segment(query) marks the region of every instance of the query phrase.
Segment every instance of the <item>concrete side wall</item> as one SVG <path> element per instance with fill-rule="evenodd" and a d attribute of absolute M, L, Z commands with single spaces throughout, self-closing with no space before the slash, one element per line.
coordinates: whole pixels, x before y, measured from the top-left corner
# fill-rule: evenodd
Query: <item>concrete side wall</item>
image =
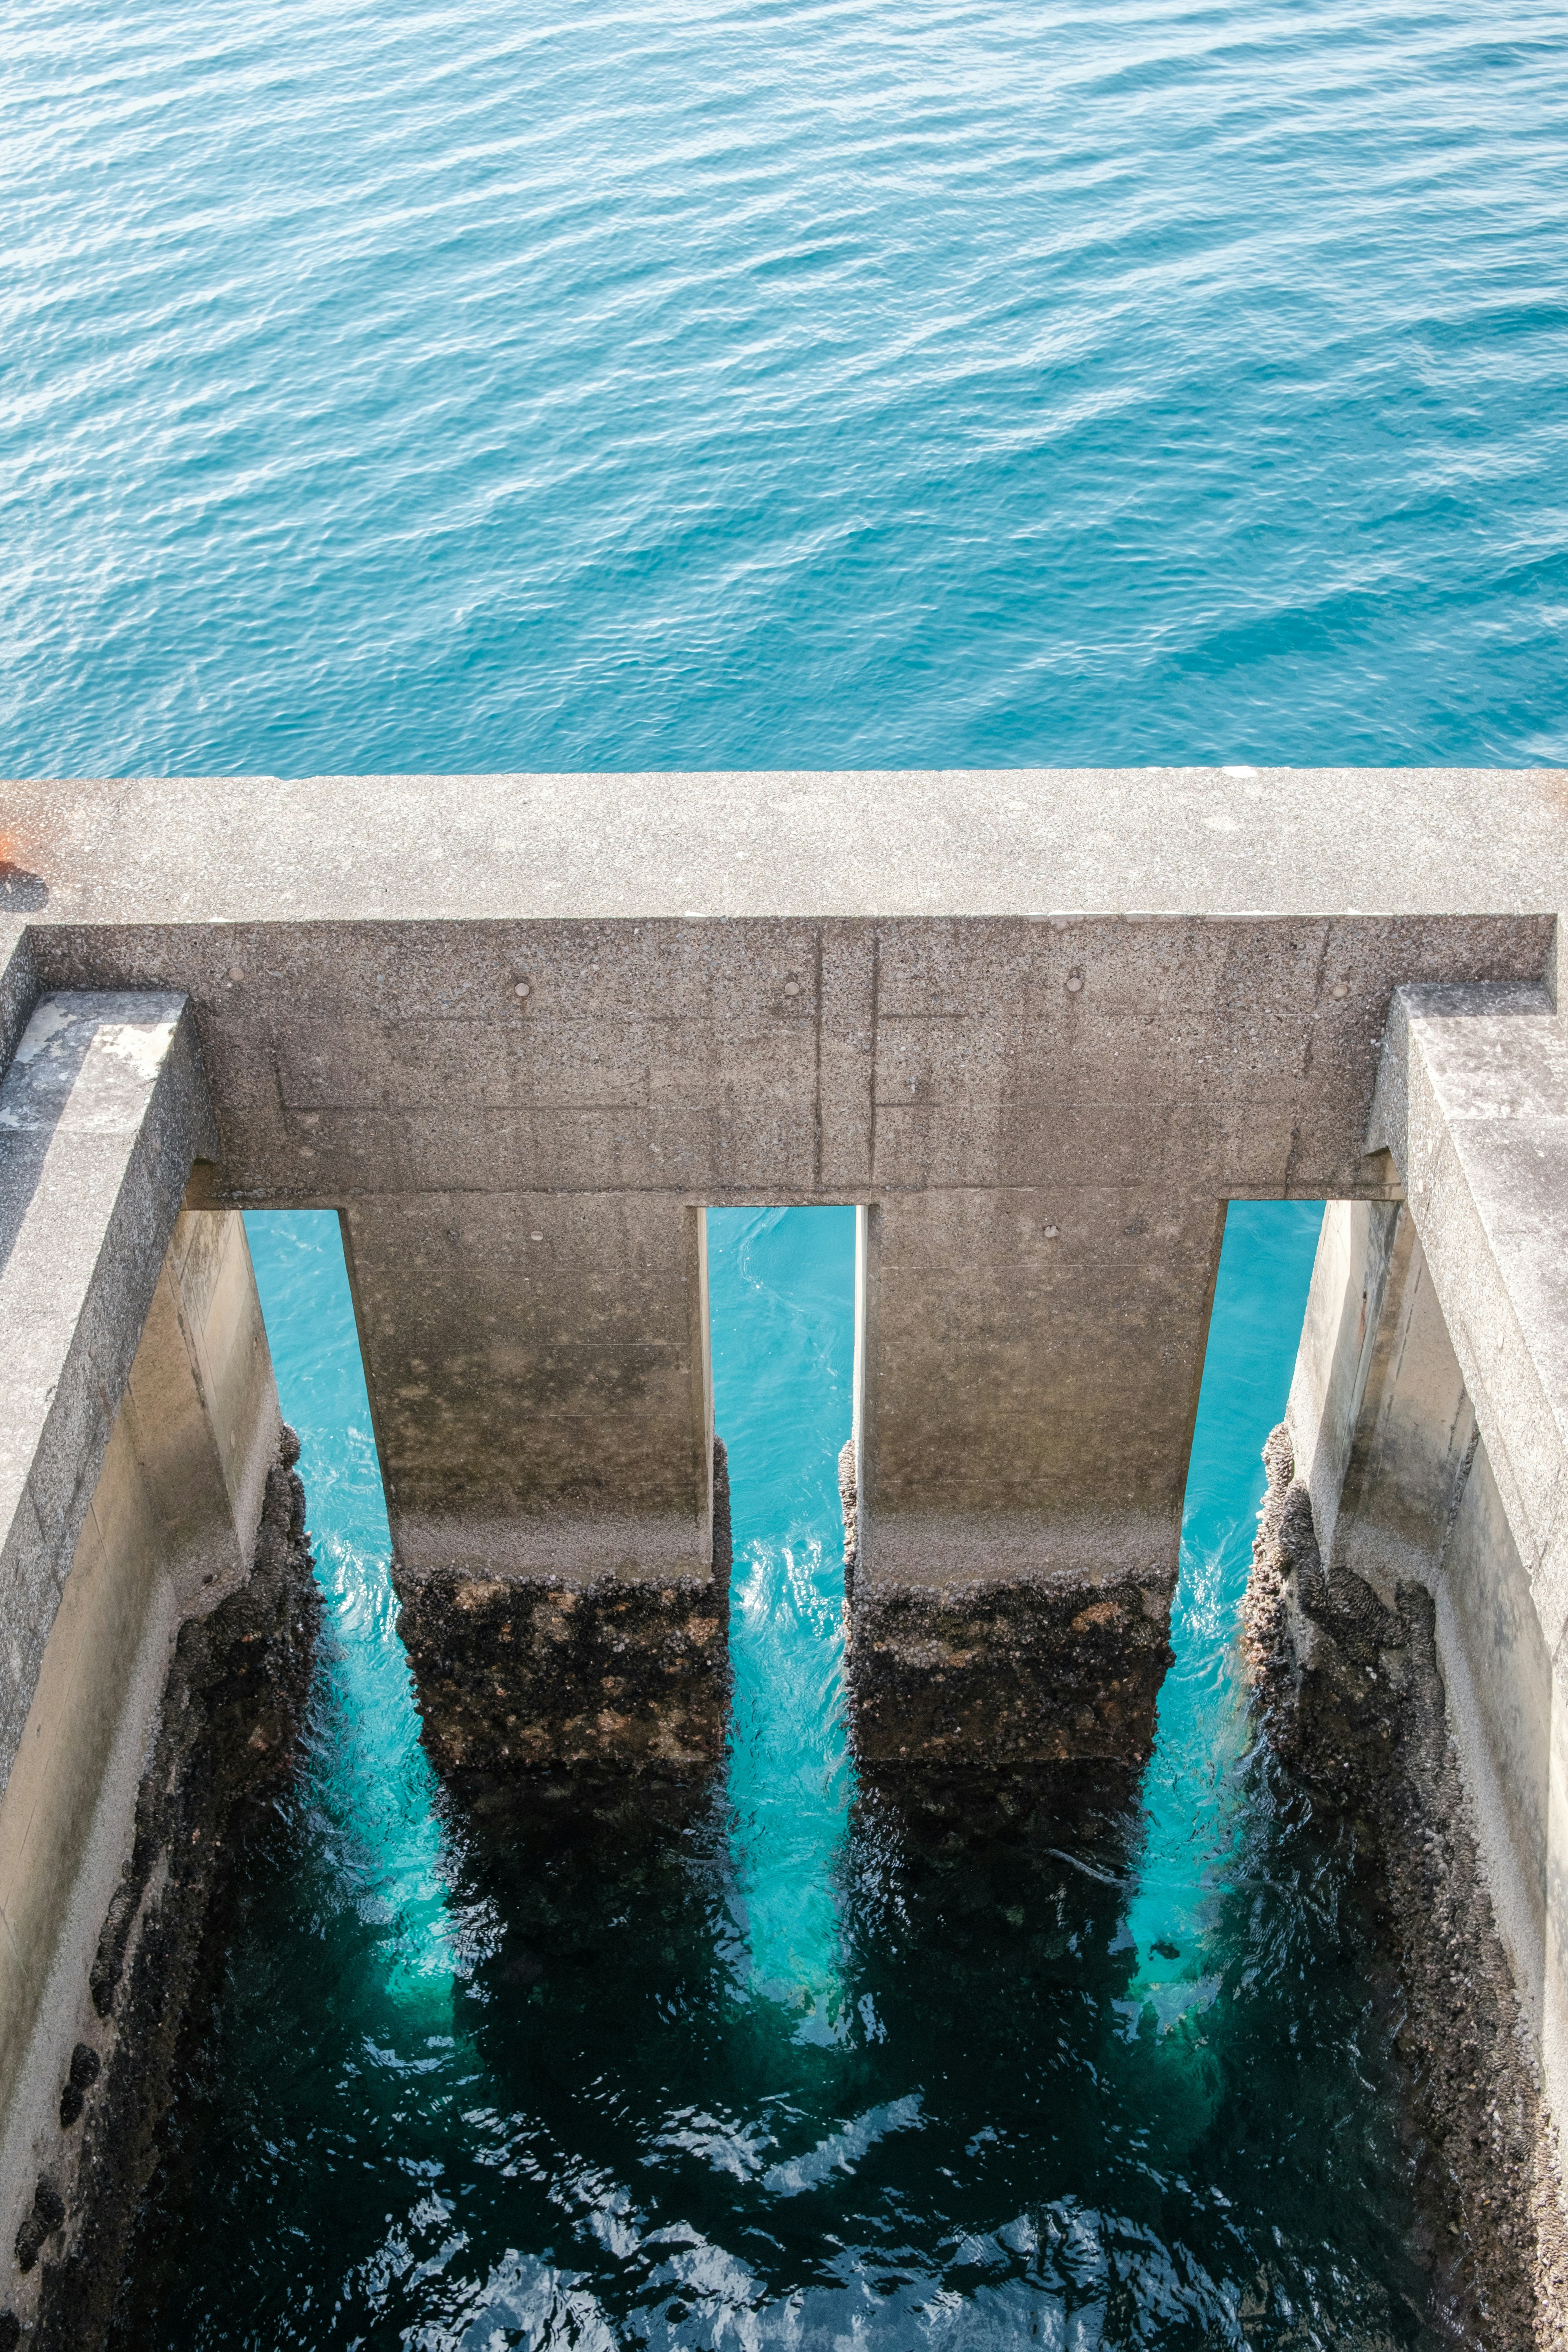
<path fill-rule="evenodd" d="M 195 1160 L 218 1144 L 187 1006 L 174 994 L 46 995 L 33 1011 L 0 1087 L 0 1776 L 15 1758 L 47 1641 Z"/>
<path fill-rule="evenodd" d="M 1327 1206 L 1287 1419 L 1298 1475 L 1308 1486 L 1321 1554 L 1331 1579 L 1355 1572 L 1392 1608 L 1401 1581 L 1417 1580 L 1436 1596 L 1438 1657 L 1501 1933 L 1520 1987 L 1542 2028 L 1548 1907 L 1552 1670 L 1533 1600 L 1410 1210 L 1337 1202 Z"/>
<path fill-rule="evenodd" d="M 1388 1606 L 1398 1581 L 1414 1579 L 1435 1591 L 1455 1507 L 1471 1458 L 1474 1418 L 1412 1216 L 1398 1205 L 1333 1202 L 1327 1205 L 1287 1414 L 1298 1475 L 1308 1486 L 1324 1563 L 1347 1567 L 1366 1580 Z"/>
<path fill-rule="evenodd" d="M 1529 1581 L 1513 1541 L 1484 1444 L 1478 1444 L 1448 1537 L 1438 1594 L 1437 1630 L 1450 1706 L 1491 1865 L 1494 1904 L 1520 1985 L 1538 2021 L 1542 2021 L 1551 1859 L 1549 1814 L 1552 1699 L 1552 1670 L 1532 1603 Z"/>
<path fill-rule="evenodd" d="M 56 2137 L 55 2112 L 73 2042 L 85 2023 L 90 1969 L 102 1923 L 129 1847 L 136 1792 L 176 1633 L 184 1617 L 214 1607 L 247 1576 L 254 1551 L 267 1470 L 277 1457 L 281 1424 L 241 1217 L 210 1213 L 179 1216 L 58 1598 L 15 1759 L 0 1799 L 0 2242 L 7 2247 Z"/>
<path fill-rule="evenodd" d="M 1568 2118 L 1568 1264 L 1561 1249 L 1562 1204 L 1568 1196 L 1568 1033 L 1546 990 L 1454 987 L 1401 989 L 1391 1010 L 1368 1141 L 1389 1150 L 1405 1176 L 1412 1209 L 1523 1579 L 1552 1685 L 1542 1987 L 1542 2042 L 1549 2100 L 1561 2127 Z M 1521 1681 L 1521 1718 L 1540 1714 Z M 1505 1608 L 1496 1618 L 1506 1630 L 1515 1612 Z"/>
<path fill-rule="evenodd" d="M 1329 1558 L 1366 1387 L 1378 1347 L 1385 1285 L 1398 1218 L 1397 1205 L 1347 1202 L 1328 1204 L 1317 1250 L 1286 1416 L 1291 1437 L 1296 1475 L 1308 1487 L 1323 1559 Z"/>

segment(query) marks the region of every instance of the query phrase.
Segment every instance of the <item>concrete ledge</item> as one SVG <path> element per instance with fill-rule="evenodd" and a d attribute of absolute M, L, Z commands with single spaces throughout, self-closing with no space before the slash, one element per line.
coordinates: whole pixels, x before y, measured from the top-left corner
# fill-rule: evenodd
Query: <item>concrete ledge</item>
<path fill-rule="evenodd" d="M 1453 769 L 1168 769 L 430 775 L 16 781 L 5 786 L 13 856 L 34 871 L 36 920 L 134 924 L 635 919 L 649 916 L 788 917 L 1199 913 L 1207 915 L 1534 911 L 1552 918 L 1568 901 L 1568 778 L 1562 772 Z"/>
<path fill-rule="evenodd" d="M 1446 986 L 1400 989 L 1394 997 L 1369 1130 L 1369 1147 L 1389 1149 L 1401 1171 L 1458 1361 L 1475 1409 L 1510 1526 L 1527 1568 L 1544 1640 L 1555 1651 L 1568 1622 L 1568 1255 L 1561 1243 L 1563 1205 L 1568 1200 L 1568 1038 L 1545 989 Z"/>
<path fill-rule="evenodd" d="M 214 1155 L 217 1140 L 193 1031 L 182 997 L 111 994 L 46 996 L 32 1013 L 0 1088 L 0 1324 L 7 1337 L 0 1375 L 0 1777 L 11 1769 L 39 1667 L 195 1157 Z"/>

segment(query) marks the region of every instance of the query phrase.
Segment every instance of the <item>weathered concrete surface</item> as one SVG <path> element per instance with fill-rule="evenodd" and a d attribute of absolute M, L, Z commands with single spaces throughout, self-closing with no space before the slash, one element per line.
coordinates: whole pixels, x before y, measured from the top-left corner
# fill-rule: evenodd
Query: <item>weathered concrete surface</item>
<path fill-rule="evenodd" d="M 25 971 L 11 1021 L 16 1051 L 0 1086 L 0 2249 L 9 2249 L 58 2154 L 60 2092 L 89 2006 L 94 1952 L 130 1839 L 132 1808 L 180 1620 L 217 1604 L 247 1577 L 280 1423 L 241 1219 L 234 1212 L 180 1213 L 193 1160 L 217 1140 L 190 1019 L 178 995 L 49 994 L 26 1010 Z"/>
<path fill-rule="evenodd" d="M 10 1771 L 55 1614 L 153 1297 L 194 1160 L 217 1148 L 191 1019 L 177 994 L 45 996 L 33 1012 L 0 1086 L 0 1327 L 5 1333 L 0 1394 L 0 1777 Z"/>
<path fill-rule="evenodd" d="M 0 2265 L 38 2180 L 58 2171 L 60 2089 L 74 2042 L 87 2032 L 95 1951 L 131 1841 L 132 1810 L 180 1623 L 220 1605 L 249 1575 L 268 1474 L 277 1456 L 281 1424 L 240 1217 L 231 1213 L 179 1217 L 40 1655 L 26 1715 L 0 1801 Z"/>
<path fill-rule="evenodd" d="M 89 2001 L 79 2009 L 69 2067 L 52 2081 L 54 2149 L 40 2151 L 39 2175 L 55 2189 L 64 2214 L 59 2229 L 42 2240 L 29 2272 L 13 2271 L 0 2298 L 31 2317 L 34 2352 L 92 2352 L 107 2338 L 139 2202 L 162 2156 L 161 2124 L 210 2016 L 210 1996 L 231 1947 L 234 1895 L 295 1768 L 321 1607 L 304 1533 L 304 1492 L 292 1468 L 297 1442 L 288 1431 L 268 1475 L 251 1573 L 207 1614 L 189 1618 L 179 1631 L 156 1718 L 132 1770 L 136 1818 L 129 1853 L 91 1956 Z M 16 2253 L 19 2232 L 0 2246 L 0 2260 Z"/>
<path fill-rule="evenodd" d="M 1415 1577 L 1399 1577 L 1384 1597 L 1342 1560 L 1324 1572 L 1308 1488 L 1283 1424 L 1265 1448 L 1269 1480 L 1245 1611 L 1247 1645 L 1272 1741 L 1289 1757 L 1292 1781 L 1306 1780 L 1320 1821 L 1335 1826 L 1372 1895 L 1384 1956 L 1398 1973 L 1396 2056 L 1404 2083 L 1404 2132 L 1414 2193 L 1413 2242 L 1430 2271 L 1435 2333 L 1445 2340 L 1560 2352 L 1568 2340 L 1568 2230 L 1535 2037 L 1521 2021 L 1519 1995 L 1493 1898 L 1499 1884 L 1459 1727 L 1467 1701 L 1456 1696 L 1452 1645 L 1442 1638 L 1443 1600 Z M 1324 1337 L 1326 1318 L 1308 1331 L 1295 1406 L 1332 1386 L 1331 1361 L 1312 1352 Z M 1320 1253 L 1319 1275 L 1344 1274 L 1343 1233 Z M 1461 1582 L 1466 1570 L 1449 1545 L 1441 1570 L 1445 1582 Z"/>
<path fill-rule="evenodd" d="M 1479 1758 L 1491 1768 L 1500 1886 L 1520 1890 L 1500 1905 L 1526 1987 L 1541 1986 L 1536 2017 L 1549 2102 L 1560 2126 L 1568 2118 L 1568 1261 L 1562 1240 L 1568 1186 L 1568 1038 L 1545 991 L 1449 988 L 1401 991 L 1394 1007 L 1369 1139 L 1386 1148 L 1405 1175 L 1412 1214 L 1485 1454 L 1483 1481 L 1458 1507 L 1457 1558 L 1470 1572 L 1456 1610 L 1453 1653 L 1468 1669 Z"/>
<path fill-rule="evenodd" d="M 569 1574 L 455 1576 L 402 1567 L 399 1630 L 415 1673 L 426 1745 L 444 1772 L 582 1767 L 638 1769 L 663 1777 L 688 1778 L 711 1770 L 723 1758 L 731 1677 L 728 1647 L 731 1549 L 728 1478 L 721 1442 L 715 1445 L 712 1558 L 701 1573 L 653 1578 L 638 1561 L 637 1571 L 584 1581 Z"/>
<path fill-rule="evenodd" d="M 1386 1643 L 1360 1657 L 1346 1626 L 1412 1613 L 1414 1594 L 1431 1595 L 1435 1672 L 1464 1806 L 1441 1833 L 1472 1857 L 1485 1905 L 1448 1954 L 1467 1988 L 1488 1977 L 1488 1937 L 1507 1952 L 1527 2063 L 1517 2095 L 1535 2118 L 1521 2134 L 1541 2179 L 1550 2176 L 1568 2105 L 1568 1561 L 1563 1517 L 1568 1482 L 1568 1277 L 1562 1240 L 1568 1193 L 1568 1042 L 1548 986 L 1402 989 L 1394 999 L 1367 1140 L 1408 1184 L 1405 1208 L 1338 1202 L 1327 1211 L 1287 1422 L 1297 1481 L 1279 1507 L 1282 1553 L 1290 1554 L 1293 1508 L 1304 1565 L 1292 1573 L 1260 1558 L 1250 1608 L 1266 1665 L 1275 1609 L 1298 1682 L 1346 1724 L 1338 1769 L 1354 1772 L 1357 1724 L 1373 1723 L 1394 1756 L 1415 1736 L 1391 1704 L 1406 1681 Z M 1467 2104 L 1491 2099 L 1510 2067 L 1500 2046 L 1431 2075 L 1445 2135 L 1465 2141 Z M 1561 2210 L 1534 2193 L 1544 2305 L 1568 2318 L 1568 2272 Z M 1407 1935 L 1414 1954 L 1426 1930 L 1413 1917 Z"/>
<path fill-rule="evenodd" d="M 15 857 L 47 890 L 27 931 L 45 985 L 174 986 L 190 994 L 221 1129 L 210 1203 L 342 1208 L 401 1580 L 701 1575 L 708 1564 L 710 1413 L 693 1213 L 712 1201 L 853 1201 L 869 1205 L 859 1459 L 861 1593 L 949 1612 L 963 1587 L 1013 1587 L 1012 1622 L 1039 1604 L 1067 1629 L 1114 1591 L 1141 1596 L 1127 1622 L 1161 1647 L 1224 1201 L 1240 1195 L 1381 1196 L 1389 1170 L 1363 1156 L 1366 1121 L 1391 993 L 1410 980 L 1539 982 L 1568 884 L 1568 793 L 1557 776 L 1241 771 L 984 775 L 426 778 L 18 785 L 8 798 Z M 1016 1734 L 1055 1755 L 1065 1717 Z"/>
<path fill-rule="evenodd" d="M 345 1241 L 405 1601 L 427 1576 L 587 1582 L 608 1576 L 658 1581 L 709 1575 L 712 1547 L 711 1444 L 705 1221 L 695 1208 L 672 1215 L 667 1200 L 642 1192 L 442 1192 L 352 1198 L 343 1213 Z"/>
<path fill-rule="evenodd" d="M 1568 782 L 1558 770 L 1148 769 L 119 779 L 5 783 L 7 856 L 34 875 L 26 920 L 256 925 L 344 920 L 847 917 L 1202 913 L 1223 919 L 1253 914 L 1555 912 L 1568 896 Z"/>

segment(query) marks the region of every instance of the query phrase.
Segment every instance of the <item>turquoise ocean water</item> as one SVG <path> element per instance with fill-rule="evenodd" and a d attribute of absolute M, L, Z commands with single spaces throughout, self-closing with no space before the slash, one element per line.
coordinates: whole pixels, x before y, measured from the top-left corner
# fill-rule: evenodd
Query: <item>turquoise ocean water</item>
<path fill-rule="evenodd" d="M 1568 44 L 1548 0 L 10 0 L 0 86 L 0 768 L 28 774 L 1228 761 L 1545 763 L 1568 758 Z"/>

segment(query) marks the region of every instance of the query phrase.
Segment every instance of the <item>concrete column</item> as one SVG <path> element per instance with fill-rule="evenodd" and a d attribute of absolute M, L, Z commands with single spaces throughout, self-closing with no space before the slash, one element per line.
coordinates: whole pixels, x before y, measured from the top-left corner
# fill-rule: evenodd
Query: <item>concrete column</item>
<path fill-rule="evenodd" d="M 36 1007 L 0 1090 L 0 1313 L 7 1337 L 0 1404 L 6 1575 L 0 1592 L 6 1701 L 0 1813 L 0 2242 L 7 2246 L 57 2145 L 59 2084 L 88 2012 L 89 1966 L 130 1842 L 136 1795 L 175 1636 L 183 1618 L 212 1608 L 249 1574 L 268 1468 L 279 1456 L 278 1401 L 240 1216 L 178 1212 L 195 1151 L 211 1148 L 210 1111 L 180 999 L 51 997 Z"/>
<path fill-rule="evenodd" d="M 858 1749 L 865 1760 L 990 1764 L 1088 1758 L 1141 1760 L 1150 1749 L 1178 1563 L 1182 1502 L 1224 1213 L 1212 1195 L 1060 1183 L 1054 1187 L 935 1192 L 889 1197 L 868 1218 L 862 1534 L 852 1580 L 850 1681 Z"/>
<path fill-rule="evenodd" d="M 442 1768 L 597 1763 L 687 1771 L 715 1761 L 722 1752 L 727 1696 L 727 1530 L 717 1547 L 704 1213 L 664 1194 L 625 1192 L 439 1193 L 356 1201 L 343 1215 L 352 1276 L 391 1520 L 404 1635 L 416 1675 L 427 1743 Z"/>

